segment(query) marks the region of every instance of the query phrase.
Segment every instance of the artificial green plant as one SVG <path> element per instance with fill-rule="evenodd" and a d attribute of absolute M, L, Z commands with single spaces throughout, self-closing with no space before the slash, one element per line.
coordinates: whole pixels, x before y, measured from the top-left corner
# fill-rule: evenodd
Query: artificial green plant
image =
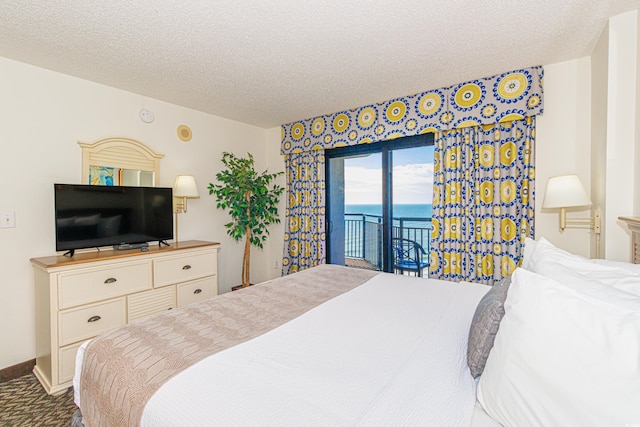
<path fill-rule="evenodd" d="M 242 288 L 250 285 L 250 250 L 252 245 L 262 248 L 269 234 L 268 225 L 281 222 L 278 215 L 277 205 L 284 188 L 278 185 L 273 180 L 284 172 L 270 173 L 266 170 L 260 174 L 255 171 L 253 155 L 249 152 L 247 158 L 238 157 L 228 152 L 223 152 L 222 162 L 227 168 L 216 174 L 217 183 L 210 183 L 208 187 L 210 195 L 214 194 L 217 199 L 217 209 L 227 209 L 232 221 L 226 224 L 228 235 L 236 241 L 245 239 L 244 253 L 242 267 Z"/>

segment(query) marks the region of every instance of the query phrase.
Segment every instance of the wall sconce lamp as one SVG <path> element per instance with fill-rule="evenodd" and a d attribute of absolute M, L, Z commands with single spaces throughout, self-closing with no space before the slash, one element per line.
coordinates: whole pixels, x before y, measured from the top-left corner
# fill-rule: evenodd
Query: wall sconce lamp
<path fill-rule="evenodd" d="M 189 175 L 178 175 L 175 181 L 173 189 L 173 195 L 175 199 L 175 208 L 176 237 L 175 239 L 178 243 L 178 213 L 187 213 L 187 198 L 198 198 L 199 194 L 196 183 L 195 178 Z"/>
<path fill-rule="evenodd" d="M 594 217 L 582 218 L 566 218 L 566 208 L 589 206 L 593 204 L 576 174 L 551 177 L 548 180 L 542 207 L 544 209 L 560 209 L 560 228 L 563 232 L 565 228 L 586 228 L 594 230 L 596 237 L 596 258 L 600 258 L 600 248 L 601 216 L 599 208 L 594 209 Z"/>
<path fill-rule="evenodd" d="M 189 175 L 179 175 L 176 179 L 173 190 L 173 196 L 177 198 L 176 206 L 176 210 L 178 213 L 187 212 L 187 198 L 198 198 L 199 194 L 196 182 L 194 177 Z"/>

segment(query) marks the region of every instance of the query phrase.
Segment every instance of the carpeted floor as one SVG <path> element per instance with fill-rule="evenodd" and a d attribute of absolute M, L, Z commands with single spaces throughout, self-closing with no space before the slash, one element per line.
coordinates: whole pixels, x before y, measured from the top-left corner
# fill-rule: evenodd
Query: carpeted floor
<path fill-rule="evenodd" d="M 30 427 L 53 426 L 70 426 L 72 417 L 77 408 L 73 402 L 73 390 L 70 389 L 58 396 L 48 396 L 34 375 L 30 374 L 13 380 L 0 384 L 0 427 Z"/>

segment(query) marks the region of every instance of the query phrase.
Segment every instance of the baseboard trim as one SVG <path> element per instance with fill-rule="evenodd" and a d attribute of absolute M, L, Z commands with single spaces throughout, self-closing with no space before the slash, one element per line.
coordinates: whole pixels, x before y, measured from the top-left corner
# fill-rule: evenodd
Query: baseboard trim
<path fill-rule="evenodd" d="M 0 370 L 0 384 L 20 377 L 28 374 L 32 372 L 37 360 L 33 359 Z"/>

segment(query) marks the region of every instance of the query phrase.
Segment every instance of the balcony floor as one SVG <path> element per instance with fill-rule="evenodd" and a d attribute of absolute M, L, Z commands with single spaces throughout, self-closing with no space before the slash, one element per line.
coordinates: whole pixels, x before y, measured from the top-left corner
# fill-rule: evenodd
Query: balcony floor
<path fill-rule="evenodd" d="M 378 268 L 364 259 L 360 258 L 352 258 L 346 257 L 345 260 L 345 265 L 349 267 L 352 267 L 364 269 L 378 271 Z"/>

